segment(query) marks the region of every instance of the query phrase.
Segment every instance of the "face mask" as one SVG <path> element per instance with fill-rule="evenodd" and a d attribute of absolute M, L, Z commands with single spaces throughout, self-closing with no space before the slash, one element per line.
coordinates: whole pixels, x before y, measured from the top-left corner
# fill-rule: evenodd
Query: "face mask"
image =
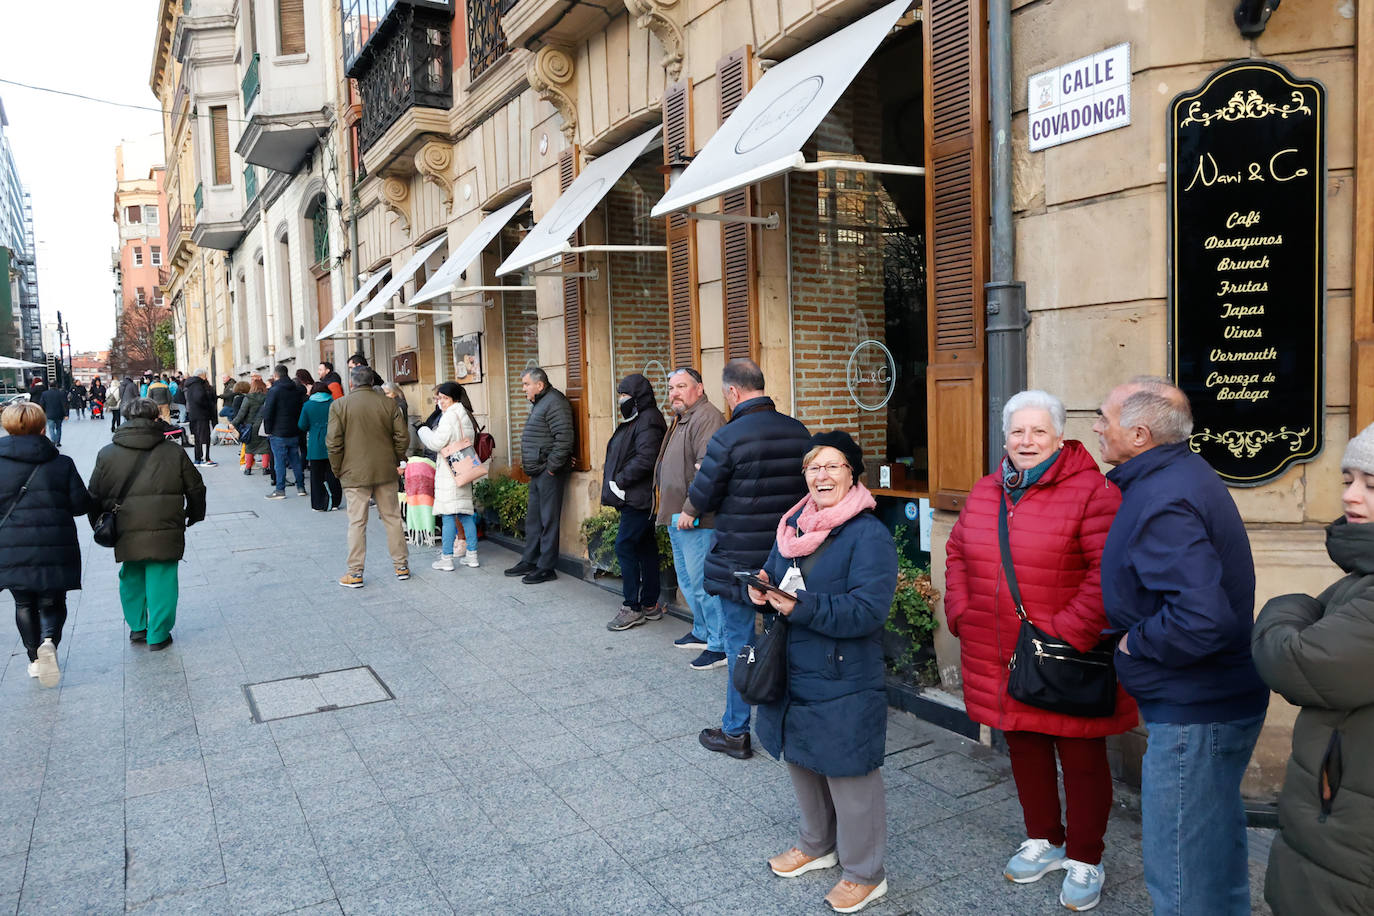
<path fill-rule="evenodd" d="M 622 416 L 627 420 L 633 417 L 637 411 L 634 401 L 629 398 L 622 399 L 619 405 Z"/>

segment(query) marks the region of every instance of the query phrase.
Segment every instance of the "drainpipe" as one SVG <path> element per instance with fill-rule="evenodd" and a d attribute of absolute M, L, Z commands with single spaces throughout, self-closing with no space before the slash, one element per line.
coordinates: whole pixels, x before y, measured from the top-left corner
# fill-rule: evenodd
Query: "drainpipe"
<path fill-rule="evenodd" d="M 1015 235 L 1013 222 L 1011 120 L 1012 102 L 1011 69 L 1011 19 L 1010 0 L 989 0 L 989 77 L 991 144 L 991 280 L 985 285 L 988 406 L 987 469 L 994 470 L 1003 455 L 1002 408 L 1008 399 L 1027 385 L 1027 328 L 1029 320 L 1025 302 L 1025 282 L 1015 281 Z"/>

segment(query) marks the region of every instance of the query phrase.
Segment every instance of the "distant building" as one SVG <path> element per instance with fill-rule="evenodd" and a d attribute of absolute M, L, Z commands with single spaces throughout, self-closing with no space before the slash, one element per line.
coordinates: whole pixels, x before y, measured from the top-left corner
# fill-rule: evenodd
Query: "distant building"
<path fill-rule="evenodd" d="M 120 286 L 115 312 L 117 323 L 124 309 L 131 307 L 165 307 L 163 295 L 167 274 L 165 172 L 161 159 L 160 136 L 151 141 L 125 142 L 116 147 L 116 185 L 113 214 L 119 234 L 117 282 Z"/>
<path fill-rule="evenodd" d="M 21 181 L 6 132 L 8 122 L 2 102 L 0 102 L 0 355 L 11 356 L 39 363 L 43 362 L 36 259 L 31 200 Z M 25 378 L 33 374 L 26 371 Z"/>

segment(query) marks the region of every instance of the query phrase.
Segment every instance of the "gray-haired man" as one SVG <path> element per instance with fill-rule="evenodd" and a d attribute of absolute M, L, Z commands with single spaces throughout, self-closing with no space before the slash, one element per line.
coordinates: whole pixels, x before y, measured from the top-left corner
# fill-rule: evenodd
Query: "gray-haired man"
<path fill-rule="evenodd" d="M 535 367 L 524 370 L 521 377 L 522 389 L 532 405 L 521 436 L 521 464 L 530 478 L 525 526 L 525 547 L 520 562 L 503 572 L 508 576 L 521 576 L 524 584 L 536 584 L 556 579 L 555 565 L 558 555 L 562 500 L 570 472 L 575 441 L 574 420 L 571 405 L 563 393 L 553 388 L 542 368 Z"/>

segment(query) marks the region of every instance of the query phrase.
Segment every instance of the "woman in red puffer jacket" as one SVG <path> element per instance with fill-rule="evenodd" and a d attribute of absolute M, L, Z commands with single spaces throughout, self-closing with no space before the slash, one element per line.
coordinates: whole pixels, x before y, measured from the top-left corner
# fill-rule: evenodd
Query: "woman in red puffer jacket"
<path fill-rule="evenodd" d="M 1065 410 L 1059 399 L 1043 391 L 1025 391 L 1008 400 L 1003 412 L 1007 456 L 998 471 L 981 479 L 973 489 L 948 540 L 945 605 L 949 631 L 960 639 L 965 703 L 971 719 L 1005 732 L 1028 837 L 1003 871 L 1008 880 L 1027 884 L 1058 868 L 1067 870 L 1060 901 L 1072 910 L 1095 906 L 1104 880 L 1100 857 L 1113 793 L 1104 737 L 1134 728 L 1139 719 L 1134 703 L 1118 685 L 1115 713 L 1102 719 L 1071 716 L 1020 704 L 1006 693 L 1008 666 L 1020 625 L 1002 568 L 998 534 L 999 508 L 1007 501 L 1011 553 L 1025 609 L 1033 624 L 1085 652 L 1102 642 L 1108 626 L 1102 604 L 1099 568 L 1101 552 L 1122 497 L 1080 442 L 1063 439 Z M 1068 823 L 1061 822 L 1055 752 L 1063 769 Z"/>

